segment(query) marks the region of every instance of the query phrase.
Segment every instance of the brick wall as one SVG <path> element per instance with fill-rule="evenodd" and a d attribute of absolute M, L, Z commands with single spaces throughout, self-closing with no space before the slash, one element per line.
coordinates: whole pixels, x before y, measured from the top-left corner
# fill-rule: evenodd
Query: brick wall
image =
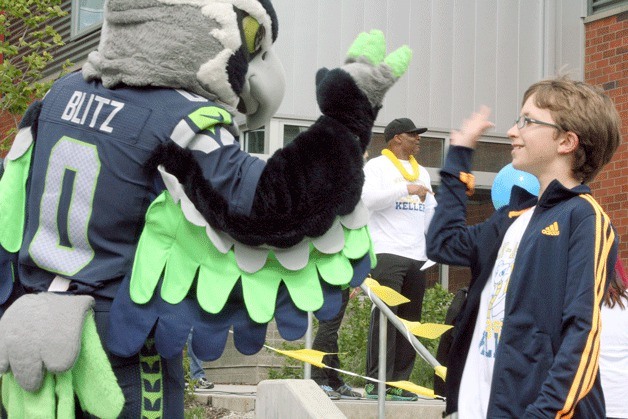
<path fill-rule="evenodd" d="M 623 140 L 613 159 L 590 185 L 597 200 L 608 214 L 617 230 L 621 241 L 619 255 L 625 266 L 628 266 L 628 11 L 619 14 L 585 24 L 585 37 L 586 41 L 585 60 L 585 81 L 603 87 L 607 94 L 614 100 L 622 121 L 622 134 Z"/>

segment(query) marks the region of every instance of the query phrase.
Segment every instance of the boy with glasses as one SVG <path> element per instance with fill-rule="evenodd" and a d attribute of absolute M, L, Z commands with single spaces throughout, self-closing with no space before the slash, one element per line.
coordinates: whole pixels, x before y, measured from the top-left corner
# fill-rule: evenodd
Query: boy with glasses
<path fill-rule="evenodd" d="M 490 110 L 484 107 L 464 122 L 461 129 L 451 133 L 451 146 L 443 168 L 436 212 L 428 233 L 428 258 L 441 263 L 471 267 L 472 277 L 467 302 L 458 319 L 448 363 L 446 413 L 458 418 L 515 417 L 606 417 L 598 370 L 601 302 L 617 256 L 617 237 L 608 217 L 592 197 L 587 185 L 611 158 L 621 141 L 619 116 L 610 99 L 598 88 L 562 77 L 534 83 L 525 93 L 520 116 L 507 132 L 512 144 L 513 167 L 536 175 L 541 185 L 538 199 L 517 186 L 512 188 L 510 203 L 496 212 L 486 222 L 472 226 L 466 226 L 466 199 L 473 191 L 473 177 L 470 173 L 473 151 L 482 133 L 493 125 L 488 120 Z"/>

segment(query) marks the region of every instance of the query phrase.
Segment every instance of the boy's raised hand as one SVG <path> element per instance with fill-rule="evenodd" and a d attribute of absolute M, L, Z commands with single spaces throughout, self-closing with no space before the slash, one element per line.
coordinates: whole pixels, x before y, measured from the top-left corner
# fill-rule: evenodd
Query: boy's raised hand
<path fill-rule="evenodd" d="M 451 131 L 450 144 L 453 145 L 466 147 L 474 149 L 483 133 L 488 129 L 494 127 L 494 124 L 488 120 L 492 110 L 486 106 L 481 106 L 478 112 L 474 112 L 470 117 L 464 120 L 460 129 Z"/>

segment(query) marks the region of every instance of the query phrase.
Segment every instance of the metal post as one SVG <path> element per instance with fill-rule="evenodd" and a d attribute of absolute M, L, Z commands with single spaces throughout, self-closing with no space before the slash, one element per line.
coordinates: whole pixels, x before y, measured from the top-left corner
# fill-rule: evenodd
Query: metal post
<path fill-rule="evenodd" d="M 379 315 L 379 345 L 378 368 L 378 379 L 381 383 L 378 383 L 378 414 L 379 419 L 385 419 L 385 406 L 386 386 L 387 358 L 386 354 L 387 350 L 387 321 L 386 316 L 383 311 L 380 310 Z"/>
<path fill-rule="evenodd" d="M 412 345 L 419 355 L 434 368 L 442 366 L 425 347 L 420 342 L 414 335 L 407 330 L 405 326 L 383 301 L 376 295 L 372 293 L 367 285 L 363 283 L 361 287 L 366 294 L 370 297 L 373 302 L 396 328 L 404 334 L 406 338 Z"/>
<path fill-rule="evenodd" d="M 312 348 L 313 339 L 312 341 L 313 317 L 312 312 L 308 312 L 308 325 L 305 337 L 305 346 L 307 350 Z M 304 362 L 304 379 L 311 379 L 311 364 Z"/>

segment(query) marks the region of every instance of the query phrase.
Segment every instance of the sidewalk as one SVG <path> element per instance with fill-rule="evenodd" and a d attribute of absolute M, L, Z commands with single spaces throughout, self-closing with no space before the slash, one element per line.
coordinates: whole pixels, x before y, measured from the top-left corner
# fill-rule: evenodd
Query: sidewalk
<path fill-rule="evenodd" d="M 255 418 L 255 405 L 257 393 L 257 385 L 243 385 L 215 384 L 215 388 L 208 390 L 198 390 L 194 392 L 198 401 L 219 408 L 223 408 L 233 412 L 231 418 Z M 386 417 L 397 419 L 415 418 L 434 419 L 440 419 L 445 405 L 442 400 L 420 399 L 414 402 L 404 402 L 390 401 L 386 402 Z M 334 400 L 333 402 L 348 419 L 378 419 L 378 405 L 377 400 L 363 398 L 359 400 Z M 277 394 L 277 403 L 282 403 L 282 394 Z M 364 388 L 354 389 L 364 394 Z"/>

